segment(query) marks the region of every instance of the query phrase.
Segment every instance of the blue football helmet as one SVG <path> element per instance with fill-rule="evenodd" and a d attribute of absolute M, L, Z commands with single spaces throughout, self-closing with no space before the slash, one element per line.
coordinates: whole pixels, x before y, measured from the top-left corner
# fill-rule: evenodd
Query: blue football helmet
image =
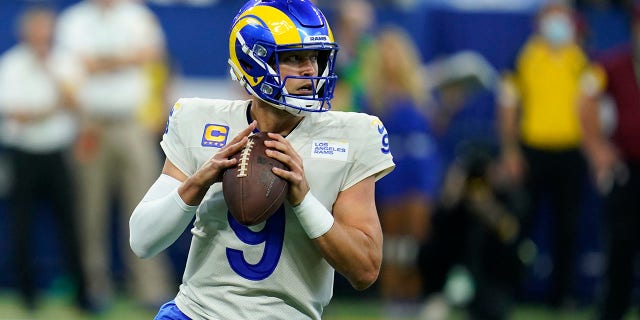
<path fill-rule="evenodd" d="M 248 92 L 275 107 L 298 115 L 301 111 L 318 112 L 330 110 L 337 78 L 334 71 L 336 55 L 339 48 L 334 41 L 332 32 L 322 12 L 308 0 L 251 0 L 243 6 L 233 21 L 229 40 L 229 57 L 230 73 L 233 79 L 240 82 Z M 318 76 L 289 76 L 282 78 L 279 73 L 279 53 L 298 50 L 318 50 Z M 288 93 L 285 87 L 286 80 L 291 78 L 311 80 L 312 86 L 312 95 L 296 95 Z"/>

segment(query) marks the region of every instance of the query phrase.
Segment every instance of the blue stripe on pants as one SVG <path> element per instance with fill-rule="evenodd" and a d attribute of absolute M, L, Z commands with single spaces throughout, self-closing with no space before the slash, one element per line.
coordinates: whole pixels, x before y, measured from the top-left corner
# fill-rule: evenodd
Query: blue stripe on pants
<path fill-rule="evenodd" d="M 192 320 L 183 313 L 179 309 L 173 300 L 168 302 L 161 306 L 158 313 L 154 319 L 155 320 Z"/>

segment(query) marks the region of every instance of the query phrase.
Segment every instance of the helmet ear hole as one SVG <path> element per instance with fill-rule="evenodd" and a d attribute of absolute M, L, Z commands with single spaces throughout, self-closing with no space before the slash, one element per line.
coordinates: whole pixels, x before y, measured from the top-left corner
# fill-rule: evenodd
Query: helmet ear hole
<path fill-rule="evenodd" d="M 252 67 L 250 64 L 243 60 L 239 60 L 240 64 L 244 71 L 248 73 L 249 74 L 251 73 Z"/>
<path fill-rule="evenodd" d="M 331 52 L 327 50 L 320 50 L 318 56 L 318 66 L 322 68 L 318 70 L 318 72 L 321 76 L 324 73 L 325 69 L 329 67 L 329 62 L 331 54 Z"/>
<path fill-rule="evenodd" d="M 276 68 L 277 70 L 276 61 L 276 54 L 273 54 L 268 60 L 268 65 L 275 70 Z"/>

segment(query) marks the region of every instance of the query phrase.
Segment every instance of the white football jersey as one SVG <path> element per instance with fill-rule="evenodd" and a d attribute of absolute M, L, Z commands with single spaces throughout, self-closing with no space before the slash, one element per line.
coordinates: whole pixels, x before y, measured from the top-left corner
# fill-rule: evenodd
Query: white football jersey
<path fill-rule="evenodd" d="M 216 183 L 210 189 L 198 209 L 192 231 L 193 237 L 180 291 L 175 300 L 180 309 L 192 319 L 256 320 L 263 319 L 319 319 L 333 292 L 334 270 L 307 236 L 287 202 L 270 219 L 256 226 L 245 227 L 232 218 L 224 201 L 220 183 Z M 377 117 L 364 114 L 328 111 L 321 113 L 309 113 L 287 137 L 304 161 L 305 174 L 313 194 L 330 212 L 339 192 L 372 175 L 379 179 L 391 171 L 394 165 L 389 149 L 387 132 Z M 179 99 L 172 110 L 161 145 L 168 159 L 185 174 L 189 176 L 248 125 L 248 101 L 194 99 Z"/>

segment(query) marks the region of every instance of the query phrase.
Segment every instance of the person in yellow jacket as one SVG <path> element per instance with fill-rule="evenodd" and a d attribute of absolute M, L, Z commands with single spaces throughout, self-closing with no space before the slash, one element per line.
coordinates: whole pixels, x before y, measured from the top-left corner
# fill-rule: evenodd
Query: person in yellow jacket
<path fill-rule="evenodd" d="M 170 65 L 166 58 L 164 58 L 146 63 L 144 67 L 145 75 L 148 79 L 149 93 L 146 99 L 139 107 L 136 115 L 137 119 L 141 124 L 149 129 L 153 133 L 157 135 L 158 141 L 160 140 L 164 130 L 168 113 L 167 101 L 169 92 L 168 92 L 171 79 L 171 74 Z"/>
<path fill-rule="evenodd" d="M 588 87 L 589 79 L 594 79 L 593 67 L 576 40 L 576 29 L 572 8 L 554 3 L 543 7 L 536 17 L 536 30 L 522 47 L 513 70 L 504 74 L 497 100 L 501 143 L 501 166 L 507 177 L 523 186 L 528 196 L 526 213 L 523 219 L 524 233 L 530 233 L 543 202 L 548 199 L 551 211 L 551 223 L 549 232 L 552 268 L 549 286 L 548 301 L 552 306 L 561 307 L 572 301 L 572 285 L 577 219 L 581 210 L 582 192 L 586 169 L 581 149 L 581 127 L 578 114 L 579 94 Z"/>

